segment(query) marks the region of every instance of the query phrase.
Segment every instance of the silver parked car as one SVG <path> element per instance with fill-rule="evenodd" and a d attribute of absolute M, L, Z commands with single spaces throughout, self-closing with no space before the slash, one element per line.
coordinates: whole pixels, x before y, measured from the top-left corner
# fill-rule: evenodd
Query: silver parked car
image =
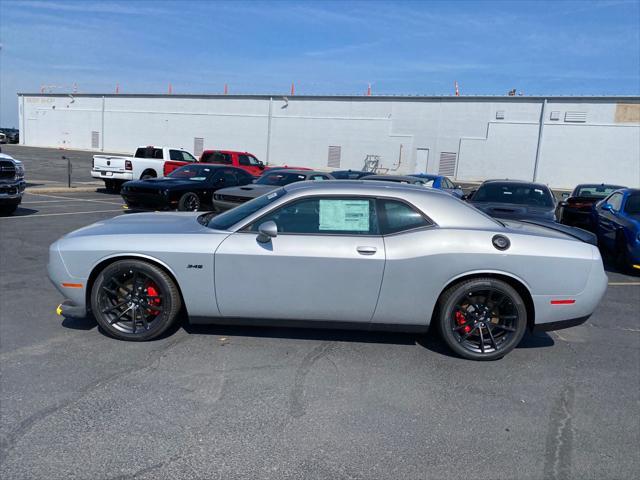
<path fill-rule="evenodd" d="M 163 334 L 183 311 L 192 323 L 248 323 L 345 326 L 366 329 L 426 330 L 434 322 L 450 349 L 469 359 L 490 359 L 503 356 L 517 345 L 528 328 L 555 329 L 580 324 L 595 310 L 608 284 L 597 247 L 550 228 L 512 221 L 504 225 L 447 193 L 417 186 L 361 181 L 296 182 L 264 195 L 217 216 L 212 213 L 145 213 L 124 215 L 90 225 L 63 237 L 50 246 L 49 277 L 67 299 L 58 309 L 63 316 L 85 316 L 89 310 L 108 334 L 124 340 L 148 340 Z"/>

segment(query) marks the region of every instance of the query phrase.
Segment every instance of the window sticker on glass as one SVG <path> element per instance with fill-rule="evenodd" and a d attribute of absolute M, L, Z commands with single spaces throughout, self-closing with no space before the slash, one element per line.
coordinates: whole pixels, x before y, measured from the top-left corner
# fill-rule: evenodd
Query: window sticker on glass
<path fill-rule="evenodd" d="M 368 231 L 370 222 L 369 217 L 370 212 L 368 200 L 319 200 L 319 231 Z"/>

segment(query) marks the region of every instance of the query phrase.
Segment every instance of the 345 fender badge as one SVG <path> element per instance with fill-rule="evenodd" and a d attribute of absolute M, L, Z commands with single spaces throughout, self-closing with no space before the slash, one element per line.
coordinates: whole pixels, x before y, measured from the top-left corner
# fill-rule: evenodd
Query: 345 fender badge
<path fill-rule="evenodd" d="M 199 264 L 188 264 L 187 267 L 187 269 L 202 269 L 203 267 L 203 265 Z"/>

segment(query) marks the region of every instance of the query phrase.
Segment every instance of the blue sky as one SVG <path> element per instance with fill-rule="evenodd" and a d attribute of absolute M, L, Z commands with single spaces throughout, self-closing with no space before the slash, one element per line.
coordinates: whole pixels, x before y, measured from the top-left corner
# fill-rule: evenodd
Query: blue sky
<path fill-rule="evenodd" d="M 640 94 L 640 0 L 524 1 L 451 1 L 373 2 L 249 1 L 224 2 L 204 1 L 20 1 L 0 0 L 0 125 L 17 126 L 17 91 L 37 92 L 43 84 L 57 87 L 53 91 L 71 91 L 75 82 L 79 92 L 114 92 L 118 82 L 122 93 L 165 93 L 170 82 L 174 93 L 222 93 L 226 82 L 230 93 L 287 93 L 293 80 L 298 94 L 363 94 L 370 82 L 374 94 L 451 94 L 457 79 L 462 94 L 504 94 L 513 87 L 529 95 Z"/>

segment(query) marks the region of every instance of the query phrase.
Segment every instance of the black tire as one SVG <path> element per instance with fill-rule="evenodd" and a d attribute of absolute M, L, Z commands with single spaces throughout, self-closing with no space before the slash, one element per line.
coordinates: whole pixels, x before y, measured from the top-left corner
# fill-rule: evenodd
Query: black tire
<path fill-rule="evenodd" d="M 141 180 L 145 180 L 153 178 L 157 178 L 157 175 L 155 171 L 151 170 L 148 170 L 144 171 L 140 178 Z"/>
<path fill-rule="evenodd" d="M 119 193 L 124 182 L 125 181 L 115 180 L 105 180 L 105 187 L 108 192 L 113 193 Z"/>
<path fill-rule="evenodd" d="M 441 336 L 450 349 L 463 358 L 474 360 L 492 360 L 501 358 L 515 348 L 521 340 L 527 327 L 527 312 L 525 303 L 516 290 L 504 281 L 492 278 L 475 278 L 457 283 L 447 289 L 440 297 L 438 325 Z"/>
<path fill-rule="evenodd" d="M 159 267 L 144 261 L 136 260 L 121 260 L 109 265 L 98 274 L 91 291 L 91 308 L 96 321 L 108 335 L 118 339 L 130 341 L 147 341 L 161 336 L 175 323 L 182 306 L 181 297 L 176 285 L 169 275 Z"/>
<path fill-rule="evenodd" d="M 200 207 L 200 200 L 197 194 L 192 192 L 188 192 L 183 194 L 178 203 L 178 210 L 183 211 L 197 211 Z"/>
<path fill-rule="evenodd" d="M 14 213 L 18 206 L 17 204 L 13 205 L 4 205 L 0 206 L 0 215 L 4 216 L 8 216 Z"/>

